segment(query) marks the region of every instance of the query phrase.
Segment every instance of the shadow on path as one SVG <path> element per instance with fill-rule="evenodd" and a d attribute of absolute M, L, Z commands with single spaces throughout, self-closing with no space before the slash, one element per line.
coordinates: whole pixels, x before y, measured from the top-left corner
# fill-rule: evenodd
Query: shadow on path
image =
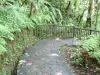
<path fill-rule="evenodd" d="M 17 73 L 17 75 L 73 75 L 73 74 L 69 68 L 70 67 L 65 66 L 65 64 L 63 62 L 63 58 L 60 56 L 58 51 L 61 45 L 67 44 L 71 45 L 75 45 L 76 43 L 77 42 L 73 39 L 46 39 L 42 40 L 37 43 L 33 46 L 29 46 L 29 47 L 25 49 L 25 55 L 23 55 L 20 59 L 18 68 Z"/>

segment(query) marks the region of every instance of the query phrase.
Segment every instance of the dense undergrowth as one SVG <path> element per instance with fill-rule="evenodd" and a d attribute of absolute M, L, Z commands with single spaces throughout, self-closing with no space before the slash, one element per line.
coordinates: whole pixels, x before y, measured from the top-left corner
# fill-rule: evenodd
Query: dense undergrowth
<path fill-rule="evenodd" d="M 100 71 L 100 36 L 98 35 L 99 36 L 91 35 L 90 36 L 83 38 L 80 43 L 81 43 L 81 45 L 73 47 L 70 46 L 68 53 L 70 55 L 68 59 L 70 60 L 70 63 L 73 69 L 77 75 L 81 75 L 79 74 L 83 75 L 85 74 L 86 75 L 92 75 L 90 74 L 96 75 L 94 74 L 99 75 Z M 82 73 L 84 74 L 81 74 Z"/>
<path fill-rule="evenodd" d="M 18 57 L 20 56 L 22 51 L 26 45 L 32 44 L 36 42 L 38 38 L 34 34 L 34 29 L 35 29 L 37 25 L 48 25 L 53 24 L 57 25 L 58 24 L 62 25 L 62 21 L 64 20 L 64 25 L 67 24 L 71 24 L 75 26 L 74 24 L 80 24 L 84 22 L 82 21 L 81 21 L 85 12 L 85 9 L 83 13 L 83 8 L 81 11 L 82 15 L 78 13 L 80 13 L 80 12 L 76 10 L 80 10 L 80 7 L 76 9 L 77 8 L 73 8 L 74 7 L 72 1 L 69 0 L 67 6 L 68 8 L 66 12 L 64 7 L 64 13 L 62 12 L 64 14 L 63 17 L 65 17 L 65 21 L 62 17 L 62 15 L 59 9 L 57 9 L 58 7 L 53 5 L 53 7 L 48 1 L 44 0 L 0 0 L 0 75 L 11 75 L 11 68 L 13 68 L 14 65 L 13 65 L 17 58 Z M 93 61 L 95 61 L 96 64 L 100 63 L 100 43 L 100 36 L 90 36 L 85 39 L 84 39 L 82 43 L 83 43 L 81 47 L 80 47 L 72 54 L 72 58 L 76 64 L 83 64 L 83 62 L 85 66 Z M 44 35 L 45 33 L 40 32 L 42 33 L 40 33 L 41 37 L 45 36 Z M 97 23 L 98 25 L 99 21 L 97 19 L 95 23 Z M 81 27 L 85 27 L 82 25 L 77 25 L 77 26 Z M 90 27 L 95 27 L 92 29 L 97 29 L 94 25 Z M 98 16 L 99 12 L 98 10 L 96 15 Z M 51 30 L 48 28 L 49 31 L 52 31 L 52 28 Z M 48 35 L 49 36 L 49 32 L 46 32 Z M 62 28 L 62 31 L 66 30 Z M 87 17 L 86 16 L 88 22 L 88 15 Z M 86 11 L 88 14 L 88 9 Z M 88 6 L 86 5 L 87 9 L 89 5 Z M 78 3 L 78 4 L 79 5 L 81 2 Z M 98 5 L 99 7 L 99 3 L 97 3 Z M 79 1 L 77 0 L 76 0 L 74 1 Z M 87 29 L 89 27 L 88 25 Z M 44 28 L 43 28 L 44 30 L 46 29 Z M 75 10 L 77 11 L 72 11 Z M 74 18 L 75 20 L 72 19 Z M 76 23 L 71 23 L 74 22 Z M 84 24 L 85 26 L 85 21 Z M 98 26 L 97 24 L 96 27 Z M 42 29 L 41 26 L 40 28 Z M 11 65 L 12 67 L 10 68 Z M 74 16 L 73 14 L 74 12 Z M 76 14 L 77 12 L 77 16 Z M 67 17 L 67 21 L 66 19 Z M 84 54 L 85 52 L 85 56 Z M 71 6 L 72 4 L 72 7 Z M 62 7 L 61 8 L 62 10 Z M 59 32 L 59 29 L 58 30 Z"/>
<path fill-rule="evenodd" d="M 62 18 L 61 14 L 59 10 L 51 6 L 47 1 L 41 0 L 37 2 L 35 0 L 34 4 L 34 7 L 32 9 L 32 13 L 30 17 L 29 16 L 30 10 L 31 12 L 30 7 L 30 3 L 31 5 L 30 1 L 29 4 L 21 6 L 20 5 L 22 4 L 18 4 L 17 1 L 13 2 L 13 0 L 12 1 L 13 4 L 8 3 L 5 1 L 4 3 L 7 5 L 0 5 L 0 41 L 1 39 L 0 48 L 1 46 L 0 54 L 4 51 L 5 53 L 6 49 L 5 47 L 4 47 L 6 43 L 5 39 L 14 40 L 14 33 L 17 32 L 22 32 L 20 31 L 24 28 L 28 28 L 28 29 L 36 27 L 34 26 L 37 25 L 52 24 L 56 23 L 54 24 L 57 24 L 57 19 L 55 19 L 59 17 Z"/>
<path fill-rule="evenodd" d="M 14 65 L 13 65 L 16 61 L 17 59 L 20 55 L 25 46 L 30 44 L 35 43 L 38 38 L 35 38 L 35 35 L 33 35 L 34 33 L 34 29 L 36 25 L 53 24 L 58 24 L 57 21 L 58 19 L 56 18 L 62 19 L 62 17 L 60 11 L 56 8 L 55 8 L 48 2 L 44 0 L 38 0 L 40 1 L 35 0 L 34 2 L 30 0 L 24 3 L 24 2 L 20 0 L 16 1 L 18 0 L 4 0 L 2 1 L 0 0 L 0 75 L 11 75 L 11 70 L 13 69 Z M 61 23 L 60 20 L 59 23 Z M 10 67 L 11 65 L 11 69 Z"/>
<path fill-rule="evenodd" d="M 64 58 L 65 59 L 64 62 L 71 67 L 72 70 L 75 75 L 99 75 L 100 73 L 100 37 L 99 35 L 95 36 L 96 35 L 90 35 L 90 36 L 83 38 L 81 38 L 83 39 L 78 42 L 81 42 L 77 45 L 63 45 L 60 49 L 59 51 L 60 53 Z"/>
<path fill-rule="evenodd" d="M 78 48 L 74 54 L 72 54 L 72 58 L 76 64 L 83 64 L 84 65 L 92 63 L 91 64 L 100 64 L 100 36 L 99 35 L 98 36 L 91 35 L 81 40 L 82 46 Z M 84 64 L 83 63 L 84 63 Z"/>

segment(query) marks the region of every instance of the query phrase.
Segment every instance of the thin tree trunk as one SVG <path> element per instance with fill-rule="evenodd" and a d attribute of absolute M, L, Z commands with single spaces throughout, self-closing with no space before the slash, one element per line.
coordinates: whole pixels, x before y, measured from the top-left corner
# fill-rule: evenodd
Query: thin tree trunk
<path fill-rule="evenodd" d="M 95 28 L 96 30 L 98 21 L 99 11 L 99 7 L 98 0 L 96 0 L 96 2 L 97 6 L 95 7 L 96 11 L 96 20 L 95 24 Z"/>
<path fill-rule="evenodd" d="M 30 18 L 32 14 L 33 2 L 31 3 L 30 12 L 29 16 Z"/>
<path fill-rule="evenodd" d="M 31 18 L 32 12 L 33 14 L 36 10 L 34 6 L 34 1 L 32 1 L 30 8 L 29 18 L 30 16 Z"/>
<path fill-rule="evenodd" d="M 77 4 L 77 0 L 74 0 L 74 5 L 76 9 Z"/>
<path fill-rule="evenodd" d="M 97 9 L 96 18 L 95 29 L 97 28 L 98 19 L 99 13 L 99 11 Z"/>
<path fill-rule="evenodd" d="M 7 1 L 9 3 L 13 5 L 14 3 L 15 2 Z"/>
<path fill-rule="evenodd" d="M 70 8 L 71 2 L 72 1 L 68 1 L 68 5 L 65 10 L 66 10 L 66 14 L 69 8 Z"/>
<path fill-rule="evenodd" d="M 23 2 L 22 0 L 22 6 L 25 4 L 27 4 L 28 0 L 24 0 Z"/>
<path fill-rule="evenodd" d="M 86 10 L 85 8 L 83 12 L 81 15 L 80 17 L 79 15 L 79 19 L 77 20 L 79 20 L 78 25 L 80 24 L 83 17 L 84 13 Z"/>
<path fill-rule="evenodd" d="M 91 29 L 92 21 L 91 17 L 92 13 L 92 7 L 93 1 L 91 0 L 89 0 L 89 4 L 88 11 L 88 15 L 85 28 L 88 27 L 90 27 Z"/>

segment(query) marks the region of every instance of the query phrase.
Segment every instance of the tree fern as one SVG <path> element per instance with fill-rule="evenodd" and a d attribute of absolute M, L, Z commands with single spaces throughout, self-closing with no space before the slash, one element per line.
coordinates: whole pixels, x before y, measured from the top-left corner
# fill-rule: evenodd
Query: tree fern
<path fill-rule="evenodd" d="M 58 18 L 62 18 L 61 15 L 60 11 L 57 11 L 59 10 L 55 8 L 48 2 L 43 0 L 39 0 L 37 4 L 35 4 L 35 6 L 37 11 L 34 15 L 33 13 L 33 16 L 31 17 L 32 21 L 33 19 L 36 24 L 45 24 L 43 23 L 48 24 L 54 24 L 52 23 L 57 24 L 57 20 Z M 59 15 L 61 16 L 58 16 Z"/>
<path fill-rule="evenodd" d="M 82 45 L 83 46 L 78 48 L 80 49 L 76 50 L 76 53 L 71 54 L 73 55 L 73 59 L 74 61 L 79 60 L 79 62 L 80 62 L 80 58 L 84 59 L 82 57 L 82 51 L 85 51 L 89 54 L 87 55 L 86 55 L 89 61 L 90 60 L 94 59 L 98 60 L 94 62 L 100 63 L 100 36 L 98 35 L 99 36 L 91 35 L 89 36 L 83 40 Z M 83 61 L 81 61 L 81 62 L 85 62 Z"/>
<path fill-rule="evenodd" d="M 4 26 L 0 25 L 0 37 L 6 38 L 7 39 L 11 39 L 12 40 L 13 39 L 13 35 L 10 30 L 10 28 L 9 30 L 7 26 Z"/>
<path fill-rule="evenodd" d="M 98 50 L 92 53 L 91 56 L 96 58 L 98 61 L 99 64 L 100 62 L 100 49 L 98 49 Z"/>
<path fill-rule="evenodd" d="M 97 36 L 92 36 L 92 37 L 88 39 L 83 42 L 83 48 L 89 51 L 92 50 L 92 51 L 99 47 L 98 38 Z"/>
<path fill-rule="evenodd" d="M 22 5 L 22 1 L 20 0 L 1 0 L 0 3 L 5 4 L 7 4 L 7 6 L 0 6 L 0 37 L 3 38 L 12 40 L 14 39 L 13 36 L 14 38 L 13 32 L 21 32 L 21 29 L 26 28 L 24 27 L 33 28 L 34 26 L 35 25 L 56 24 L 60 23 L 58 22 L 59 18 L 61 21 L 62 17 L 61 12 L 56 8 L 53 7 L 50 3 L 45 0 L 38 0 L 40 1 L 35 0 L 34 3 L 34 7 L 36 10 L 36 12 L 32 12 L 32 16 L 30 18 L 28 17 L 30 10 L 30 4 L 34 1 L 32 0 L 28 0 L 28 2 L 26 3 L 29 3 L 22 6 L 20 5 Z M 4 47 L 5 48 L 4 44 L 1 44 L 2 42 L 0 44 L 1 48 L 3 48 L 5 51 Z"/>
<path fill-rule="evenodd" d="M 88 37 L 88 39 L 86 39 L 83 43 L 83 48 L 88 51 L 88 52 L 90 56 L 91 57 L 92 57 L 98 60 L 99 63 L 100 61 L 100 36 L 98 35 L 99 36 L 90 35 L 92 36 Z"/>
<path fill-rule="evenodd" d="M 6 43 L 6 41 L 2 38 L 0 38 L 0 55 L 4 52 L 6 52 L 7 51 L 5 47 Z"/>

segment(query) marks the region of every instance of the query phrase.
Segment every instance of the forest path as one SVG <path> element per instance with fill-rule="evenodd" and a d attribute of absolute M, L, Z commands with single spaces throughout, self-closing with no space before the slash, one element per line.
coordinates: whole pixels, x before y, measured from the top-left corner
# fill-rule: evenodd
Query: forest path
<path fill-rule="evenodd" d="M 56 38 L 58 39 L 45 39 L 40 41 L 33 46 L 30 46 L 25 49 L 25 55 L 23 55 L 20 59 L 20 61 L 17 72 L 17 75 L 73 75 L 73 74 L 68 66 L 66 66 L 62 57 L 60 56 L 59 51 L 60 46 L 65 44 L 74 45 L 77 43 L 74 39 L 69 38 L 65 39 L 60 39 Z"/>

